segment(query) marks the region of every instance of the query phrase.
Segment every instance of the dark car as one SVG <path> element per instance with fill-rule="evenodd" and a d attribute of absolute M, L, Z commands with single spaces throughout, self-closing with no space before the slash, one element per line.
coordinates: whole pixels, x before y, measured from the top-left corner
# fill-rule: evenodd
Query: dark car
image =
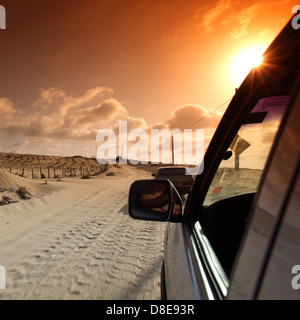
<path fill-rule="evenodd" d="M 183 195 L 188 193 L 191 189 L 193 184 L 193 179 L 192 175 L 189 174 L 189 172 L 188 168 L 184 167 L 174 166 L 170 166 L 166 167 L 162 167 L 158 169 L 156 174 L 152 174 L 155 178 L 156 179 L 167 179 L 171 181 L 179 193 L 179 194 Z"/>
<path fill-rule="evenodd" d="M 300 299 L 300 94 L 300 30 L 293 29 L 290 21 L 265 52 L 263 62 L 259 67 L 252 69 L 239 88 L 228 107 L 204 156 L 205 169 L 203 173 L 197 176 L 184 208 L 179 204 L 181 212 L 179 215 L 174 212 L 176 196 L 172 184 L 168 182 L 168 208 L 157 217 L 158 212 L 144 216 L 144 209 L 142 205 L 133 212 L 129 204 L 130 215 L 136 219 L 168 221 L 165 237 L 164 261 L 162 268 L 162 298 L 173 299 Z M 134 196 L 134 182 L 129 193 L 129 199 Z M 147 181 L 137 183 L 147 185 Z"/>

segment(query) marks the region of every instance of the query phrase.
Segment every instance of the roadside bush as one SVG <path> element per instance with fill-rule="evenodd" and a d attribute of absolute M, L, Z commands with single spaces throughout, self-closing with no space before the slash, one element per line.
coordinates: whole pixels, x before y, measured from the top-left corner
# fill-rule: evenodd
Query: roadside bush
<path fill-rule="evenodd" d="M 80 178 L 82 179 L 90 179 L 90 176 L 89 175 L 85 175 Z"/>
<path fill-rule="evenodd" d="M 20 187 L 16 192 L 21 198 L 26 200 L 31 198 L 31 194 L 29 193 L 25 187 Z"/>

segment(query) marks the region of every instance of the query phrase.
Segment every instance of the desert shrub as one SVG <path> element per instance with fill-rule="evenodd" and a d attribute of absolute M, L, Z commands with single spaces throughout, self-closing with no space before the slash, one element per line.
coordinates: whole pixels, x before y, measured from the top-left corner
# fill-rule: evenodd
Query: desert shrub
<path fill-rule="evenodd" d="M 13 201 L 10 197 L 6 196 L 4 196 L 3 196 L 1 201 L 0 199 L 0 206 L 6 205 L 9 204 L 14 203 L 17 201 Z"/>
<path fill-rule="evenodd" d="M 41 173 L 41 179 L 45 179 L 46 177 L 44 173 Z"/>
<path fill-rule="evenodd" d="M 115 176 L 114 172 L 108 172 L 110 173 L 106 173 L 106 176 Z"/>
<path fill-rule="evenodd" d="M 89 175 L 85 175 L 80 178 L 82 179 L 90 179 L 90 176 Z"/>
<path fill-rule="evenodd" d="M 20 187 L 16 192 L 21 198 L 26 200 L 31 198 L 31 194 L 29 193 L 25 187 Z"/>

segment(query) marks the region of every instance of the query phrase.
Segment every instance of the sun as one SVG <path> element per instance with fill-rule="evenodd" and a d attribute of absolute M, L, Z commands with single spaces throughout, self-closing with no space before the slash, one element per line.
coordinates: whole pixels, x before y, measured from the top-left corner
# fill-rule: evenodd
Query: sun
<path fill-rule="evenodd" d="M 240 84 L 251 70 L 251 69 L 259 66 L 263 59 L 262 55 L 267 47 L 261 46 L 252 46 L 245 49 L 240 52 L 233 58 L 232 65 L 230 71 L 233 79 L 235 83 Z"/>

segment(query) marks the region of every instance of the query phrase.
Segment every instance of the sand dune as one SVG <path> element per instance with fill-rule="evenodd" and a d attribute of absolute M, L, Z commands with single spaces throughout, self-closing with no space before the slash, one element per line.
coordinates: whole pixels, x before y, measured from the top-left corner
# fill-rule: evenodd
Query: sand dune
<path fill-rule="evenodd" d="M 39 192 L 41 188 L 38 186 L 41 185 L 35 182 L 36 181 L 31 181 L 7 172 L 2 169 L 0 169 L 0 187 L 2 190 L 5 189 L 18 189 L 21 187 L 27 188 L 29 190 L 34 193 Z"/>
<path fill-rule="evenodd" d="M 29 198 L 36 196 L 41 196 L 50 193 L 60 187 L 53 185 L 49 185 L 44 182 L 27 179 L 17 176 L 7 172 L 0 168 L 0 206 L 4 205 L 2 199 L 7 198 L 7 197 L 16 202 L 22 200 L 22 195 Z"/>
<path fill-rule="evenodd" d="M 0 168 L 10 173 L 28 178 L 36 179 L 40 179 L 42 175 L 49 179 L 51 178 L 75 176 L 82 176 L 87 174 L 92 175 L 98 174 L 106 170 L 105 166 L 98 163 L 95 158 L 90 158 L 79 156 L 68 157 L 58 156 L 37 155 L 25 154 L 4 153 L 0 153 Z"/>
<path fill-rule="evenodd" d="M 150 172 L 125 165 L 110 166 L 107 171 L 86 180 L 75 177 L 48 180 L 47 186 L 42 179 L 26 179 L 0 170 L 0 183 L 2 188 L 17 188 L 22 186 L 31 191 L 32 197 L 28 200 L 18 199 L 18 202 L 0 207 L 0 264 L 6 268 L 6 290 L 0 290 L 0 299 L 144 299 L 160 299 L 160 271 L 163 255 L 163 241 L 165 224 L 132 220 L 128 215 L 127 206 L 129 185 L 136 179 L 152 177 Z M 105 175 L 112 171 L 113 175 Z"/>

